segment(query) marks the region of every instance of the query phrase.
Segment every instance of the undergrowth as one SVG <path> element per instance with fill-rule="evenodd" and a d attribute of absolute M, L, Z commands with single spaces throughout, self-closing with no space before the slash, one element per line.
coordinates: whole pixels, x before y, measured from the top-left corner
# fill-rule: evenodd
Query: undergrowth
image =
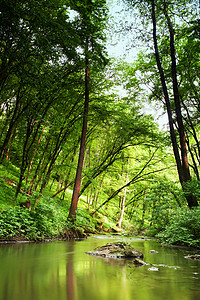
<path fill-rule="evenodd" d="M 56 205 L 50 199 L 44 199 L 40 200 L 35 208 L 30 210 L 25 208 L 21 208 L 19 205 L 7 207 L 3 205 L 0 206 L 0 239 L 13 239 L 11 238 L 19 239 L 23 238 L 29 240 L 42 240 L 46 238 L 52 238 L 56 236 L 62 235 L 64 227 L 66 229 L 66 222 L 67 210 L 60 206 Z"/>
<path fill-rule="evenodd" d="M 162 242 L 170 244 L 179 245 L 184 245 L 192 247 L 200 248 L 200 209 L 199 207 L 191 209 L 187 208 L 183 208 L 176 210 L 173 211 L 170 216 L 168 225 L 167 223 L 161 232 L 156 234 L 156 238 L 157 236 Z"/>

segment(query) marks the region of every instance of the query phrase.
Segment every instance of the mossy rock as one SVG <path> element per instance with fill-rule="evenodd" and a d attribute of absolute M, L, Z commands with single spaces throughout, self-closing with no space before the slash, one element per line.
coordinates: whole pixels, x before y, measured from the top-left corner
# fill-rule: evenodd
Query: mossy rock
<path fill-rule="evenodd" d="M 105 257 L 116 258 L 138 258 L 142 259 L 143 257 L 143 253 L 140 251 L 133 248 L 130 244 L 123 242 L 116 242 L 114 243 L 107 243 L 106 245 L 98 247 L 92 251 L 86 252 L 87 254 Z"/>

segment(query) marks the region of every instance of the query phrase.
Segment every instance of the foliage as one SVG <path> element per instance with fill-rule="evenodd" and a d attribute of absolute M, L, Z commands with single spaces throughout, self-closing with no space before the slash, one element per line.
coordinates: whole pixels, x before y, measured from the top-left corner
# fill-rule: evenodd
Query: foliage
<path fill-rule="evenodd" d="M 196 37 L 198 32 L 197 25 L 199 22 L 197 11 L 193 7 L 190 0 L 170 1 L 150 1 L 146 0 L 140 1 L 134 1 L 125 0 L 130 5 L 137 7 L 137 13 L 141 18 L 141 25 L 144 29 L 144 22 L 146 25 L 147 33 L 149 40 L 143 55 L 140 54 L 139 59 L 135 65 L 138 72 L 134 71 L 143 79 L 140 85 L 148 98 L 155 101 L 167 111 L 170 135 L 179 178 L 181 184 L 183 188 L 184 184 L 190 181 L 192 172 L 200 180 L 198 168 L 199 162 L 199 151 L 198 126 L 195 120 L 199 114 L 199 98 L 198 94 L 199 88 L 199 50 L 198 52 L 199 42 Z M 198 198 L 191 194 L 186 193 L 185 197 L 190 208 L 198 205 Z M 142 39 L 142 33 L 137 36 Z M 176 11 L 176 18 L 174 18 L 174 11 Z M 194 42 L 190 43 L 191 36 Z M 191 35 L 189 38 L 187 33 Z M 145 91 L 149 89 L 148 93 Z M 194 49 L 194 55 L 192 49 Z"/>
<path fill-rule="evenodd" d="M 15 186 L 18 174 L 18 170 L 15 166 L 10 164 L 10 165 L 4 164 L 6 165 L 0 165 L 0 204 L 4 205 L 5 206 L 10 206 L 14 198 L 15 192 Z"/>
<path fill-rule="evenodd" d="M 172 211 L 178 207 L 184 206 L 184 199 L 181 188 L 176 184 L 165 177 L 160 177 L 156 182 L 155 178 L 153 182 L 149 188 L 149 193 L 147 193 L 146 200 L 150 212 L 149 217 L 150 224 L 155 230 L 159 231 L 165 226 L 169 223 L 170 213 Z"/>
<path fill-rule="evenodd" d="M 168 12 L 174 26 L 178 84 L 185 129 L 191 175 L 195 178 L 185 184 L 183 192 L 177 183 L 178 179 L 168 136 L 160 132 L 152 116 L 145 114 L 145 101 L 149 100 L 157 104 L 156 111 L 163 105 L 163 94 L 151 40 L 152 34 L 150 27 L 152 1 L 123 1 L 137 6 L 141 22 L 134 33 L 143 43 L 147 42 L 148 50 L 140 54 L 134 64 L 112 61 L 108 63 L 105 51 L 105 29 L 108 15 L 105 0 L 93 0 L 77 1 L 68 0 L 24 1 L 4 0 L 0 17 L 0 45 L 0 95 L 1 101 L 0 122 L 0 206 L 0 238 L 13 238 L 41 239 L 62 236 L 64 230 L 71 228 L 84 232 L 94 232 L 101 230 L 118 230 L 117 225 L 123 207 L 122 231 L 142 231 L 148 229 L 155 234 L 165 229 L 167 239 L 168 226 L 173 226 L 178 207 L 185 211 L 185 198 L 192 194 L 199 199 L 200 194 L 199 177 L 199 82 L 199 20 L 195 20 L 195 12 L 190 12 L 189 1 L 171 1 Z M 67 219 L 78 157 L 84 101 L 84 72 L 86 55 L 90 61 L 90 95 L 86 149 L 76 222 L 73 224 Z M 165 1 L 155 1 L 157 22 L 157 40 L 172 108 L 173 124 L 176 124 L 171 77 L 170 44 L 166 19 L 163 13 Z M 186 244 L 188 238 L 191 243 L 188 226 L 179 224 L 182 232 L 177 233 Z M 19 202 L 31 199 L 32 210 L 19 208 Z M 190 216 L 194 227 L 199 224 L 196 215 L 198 210 L 192 210 L 194 217 Z M 179 132 L 175 130 L 177 138 Z"/>
<path fill-rule="evenodd" d="M 57 236 L 62 233 L 63 228 L 65 228 L 65 224 L 67 211 L 64 207 L 60 206 L 56 202 L 51 199 L 46 198 L 39 201 L 36 206 L 32 213 L 32 215 L 35 221 L 36 226 L 38 231 L 38 235 L 42 237 L 43 238 Z"/>
<path fill-rule="evenodd" d="M 14 207 L 9 207 L 1 206 L 0 221 L 1 226 L 0 233 L 0 239 L 13 239 L 22 238 L 34 240 L 40 240 L 46 238 L 57 237 L 62 234 L 62 231 L 65 227 L 66 213 L 67 213 L 65 208 L 57 203 L 56 201 L 52 202 L 51 199 L 41 199 L 38 203 L 34 209 L 29 210 L 25 208 L 22 208 L 17 205 Z"/>
<path fill-rule="evenodd" d="M 22 237 L 30 239 L 37 239 L 38 235 L 38 231 L 34 220 L 32 216 L 30 211 L 26 209 L 26 210 L 16 206 L 15 208 L 11 207 L 7 208 L 1 207 L 0 220 L 0 238 L 3 239 L 12 239 L 13 237 L 18 238 Z"/>
<path fill-rule="evenodd" d="M 170 214 L 169 219 L 169 223 L 165 225 L 165 226 L 164 230 L 157 234 L 156 236 L 163 242 L 170 244 L 181 245 L 185 245 L 200 248 L 200 209 L 198 208 L 194 208 L 191 210 L 187 208 L 175 210 Z"/>
<path fill-rule="evenodd" d="M 196 198 L 200 199 L 200 181 L 195 178 L 193 178 L 193 179 L 185 184 L 184 189 L 184 193 L 185 195 L 190 194 L 194 195 Z"/>
<path fill-rule="evenodd" d="M 67 220 L 67 216 L 69 208 L 69 203 L 65 201 L 57 199 L 53 199 L 48 197 L 42 197 L 37 203 L 37 205 L 32 207 L 31 210 L 21 207 L 17 205 L 13 207 L 5 204 L 1 204 L 0 209 L 0 239 L 5 240 L 15 240 L 19 239 L 36 240 L 41 240 L 55 238 L 65 238 L 65 231 L 69 230 L 77 230 L 82 233 L 95 232 L 99 228 L 98 219 L 92 217 L 87 209 L 83 207 L 79 207 L 77 213 L 77 219 L 75 223 L 71 223 L 70 220 Z"/>
<path fill-rule="evenodd" d="M 77 211 L 77 216 L 75 224 L 76 228 L 80 229 L 80 227 L 83 232 L 94 232 L 96 231 L 94 219 L 93 219 L 88 210 L 80 207 L 79 208 Z"/>

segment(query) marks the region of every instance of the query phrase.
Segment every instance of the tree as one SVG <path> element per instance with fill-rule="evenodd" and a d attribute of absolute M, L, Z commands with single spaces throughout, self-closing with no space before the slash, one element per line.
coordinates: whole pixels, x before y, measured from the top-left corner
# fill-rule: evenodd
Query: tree
<path fill-rule="evenodd" d="M 72 4 L 72 8 L 74 8 L 79 13 L 79 17 L 80 27 L 83 31 L 82 33 L 80 30 L 80 34 L 83 41 L 82 49 L 84 53 L 85 61 L 85 98 L 83 116 L 83 121 L 81 139 L 80 145 L 79 156 L 77 167 L 76 175 L 73 192 L 68 218 L 70 218 L 74 221 L 76 218 L 76 213 L 79 196 L 80 189 L 81 185 L 81 181 L 82 171 L 84 159 L 86 143 L 87 127 L 88 119 L 89 97 L 89 61 L 95 58 L 91 54 L 92 52 L 96 53 L 101 60 L 103 56 L 102 53 L 102 48 L 100 43 L 103 39 L 102 30 L 105 25 L 105 11 L 106 10 L 102 11 L 102 4 L 105 8 L 105 1 L 98 1 L 92 2 L 91 0 L 87 0 L 82 3 L 78 2 L 77 5 Z"/>
<path fill-rule="evenodd" d="M 118 228 L 121 228 L 124 212 L 125 208 L 125 204 L 127 191 L 128 175 L 128 172 L 126 172 L 125 186 L 124 191 L 124 196 L 123 194 L 120 198 L 119 207 L 120 212 L 119 210 L 119 217 L 117 223 Z M 128 156 L 127 169 L 129 168 L 129 158 Z M 123 169 L 122 170 L 122 177 L 124 176 L 123 171 Z M 122 164 L 122 169 L 123 167 L 123 166 Z"/>
<path fill-rule="evenodd" d="M 162 88 L 162 94 L 163 94 L 168 116 L 170 133 L 172 145 L 176 162 L 179 179 L 183 189 L 184 190 L 186 183 L 191 181 L 190 168 L 188 160 L 188 154 L 187 150 L 185 128 L 183 120 L 179 86 L 177 70 L 177 55 L 175 45 L 175 36 L 176 32 L 175 27 L 178 24 L 173 24 L 173 12 L 178 9 L 180 10 L 179 16 L 181 19 L 183 12 L 180 9 L 184 7 L 185 4 L 188 9 L 187 3 L 190 1 L 179 1 L 175 3 L 174 1 L 156 1 L 153 0 L 149 1 L 143 1 L 139 4 L 135 0 L 130 2 L 137 7 L 142 14 L 141 7 L 145 8 L 149 12 L 147 17 L 151 18 L 152 28 L 152 37 L 156 62 L 160 77 L 160 81 Z M 159 33 L 164 30 L 168 31 L 167 36 L 165 33 L 165 44 L 169 47 L 166 49 L 167 53 L 163 51 L 162 44 L 158 42 L 158 27 L 159 29 Z M 198 206 L 198 202 L 194 195 L 192 194 L 186 194 L 187 203 L 190 208 Z M 164 65 L 166 57 L 171 66 L 170 76 L 165 72 Z M 176 126 L 178 130 L 179 142 L 176 135 L 176 134 Z M 173 100 L 170 98 L 173 94 Z M 174 122 L 174 117 L 177 123 Z"/>
<path fill-rule="evenodd" d="M 70 14 L 66 7 L 69 8 L 68 1 L 57 0 L 39 1 L 32 0 L 23 2 L 17 1 L 2 1 L 2 8 L 0 16 L 0 34 L 1 38 L 0 65 L 1 104 L 2 106 L 1 117 L 2 123 L 0 157 L 2 163 L 9 159 L 20 168 L 20 173 L 16 191 L 16 199 L 22 185 L 22 181 L 27 174 L 30 178 L 30 164 L 32 164 L 33 156 L 38 165 L 37 172 L 39 181 L 43 180 L 41 191 L 48 181 L 54 165 L 72 126 L 75 122 L 79 120 L 79 104 L 75 108 L 74 104 L 80 96 L 81 91 L 76 93 L 79 85 L 81 76 L 79 72 L 81 68 L 82 59 L 80 53 L 78 53 L 77 48 L 80 44 L 80 37 L 77 33 L 76 26 L 70 18 Z M 54 130 L 60 130 L 57 141 L 54 140 L 55 135 L 53 132 L 52 139 L 48 136 L 48 132 L 52 134 L 52 129 L 58 107 L 63 103 L 71 110 L 71 116 L 67 111 L 65 115 L 66 119 L 63 124 L 59 124 L 59 128 L 55 125 Z M 44 172 L 43 176 L 38 174 L 42 167 Z M 36 151 L 36 147 L 42 149 L 42 151 Z M 42 154 L 46 155 L 45 159 L 41 158 Z M 42 133 L 44 126 L 46 131 Z M 50 161 L 45 160 L 48 156 Z M 28 177 L 25 182 L 28 184 Z M 43 139 L 40 138 L 43 133 Z M 47 149 L 43 150 L 46 145 Z M 74 90 L 72 93 L 72 86 Z M 76 75 L 70 76 L 75 73 Z"/>
<path fill-rule="evenodd" d="M 79 157 L 77 167 L 76 175 L 73 192 L 71 204 L 68 218 L 72 218 L 74 220 L 76 217 L 76 213 L 79 196 L 80 189 L 81 185 L 81 178 L 83 165 L 85 152 L 86 143 L 87 125 L 88 114 L 89 100 L 89 60 L 86 55 L 85 81 L 85 100 L 83 116 L 83 121 L 81 139 L 80 144 Z M 86 53 L 89 52 L 87 48 Z"/>

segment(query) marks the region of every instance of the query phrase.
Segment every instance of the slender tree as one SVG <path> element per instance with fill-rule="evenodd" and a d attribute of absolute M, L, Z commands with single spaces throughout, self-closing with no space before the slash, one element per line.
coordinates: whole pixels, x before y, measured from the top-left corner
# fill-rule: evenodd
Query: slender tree
<path fill-rule="evenodd" d="M 142 8 L 147 10 L 148 16 L 152 24 L 152 38 L 157 67 L 159 74 L 161 86 L 168 117 L 169 127 L 172 145 L 178 173 L 179 179 L 183 189 L 184 190 L 187 183 L 191 182 L 190 168 L 188 160 L 188 155 L 185 130 L 185 126 L 184 125 L 179 86 L 177 68 L 177 56 L 175 44 L 175 34 L 176 32 L 174 23 L 174 18 L 171 12 L 178 8 L 183 8 L 186 12 L 188 1 L 177 1 L 179 2 L 163 0 L 159 1 L 153 0 L 145 0 L 140 3 L 137 1 L 129 1 L 134 5 L 138 7 L 142 16 Z M 189 207 L 198 206 L 198 202 L 192 192 L 185 195 Z M 165 45 L 160 44 L 158 29 L 159 28 L 159 33 L 162 31 L 168 32 L 165 36 Z M 170 73 L 165 72 L 166 63 L 165 58 L 168 64 L 170 63 L 171 68 Z M 179 12 L 180 19 L 183 13 Z M 176 129 L 178 129 L 178 136 L 177 138 Z M 144 15 L 143 19 L 147 19 Z M 173 94 L 173 100 L 171 99 Z"/>
<path fill-rule="evenodd" d="M 174 29 L 168 13 L 168 3 L 164 0 L 163 7 L 164 15 L 167 22 L 167 26 L 169 31 L 170 46 L 171 66 L 171 72 L 173 87 L 174 105 L 175 103 L 176 118 L 178 126 L 179 138 L 181 153 L 181 159 L 178 151 L 177 141 L 174 134 L 173 123 L 171 125 L 172 119 L 171 107 L 170 103 L 168 93 L 166 89 L 165 79 L 160 59 L 159 54 L 157 42 L 156 26 L 155 2 L 156 1 L 152 0 L 152 13 L 153 33 L 153 37 L 156 59 L 159 72 L 165 97 L 165 101 L 167 109 L 170 129 L 171 138 L 179 176 L 180 182 L 184 190 L 184 184 L 191 181 L 187 152 L 186 138 L 185 133 L 182 115 L 178 85 L 177 77 L 176 60 L 176 56 L 174 38 Z M 187 193 L 186 197 L 189 207 L 198 206 L 198 202 L 196 198 L 191 193 L 189 196 Z"/>
<path fill-rule="evenodd" d="M 71 7 L 76 10 L 79 14 L 80 35 L 83 40 L 83 48 L 85 59 L 85 90 L 84 97 L 85 101 L 84 103 L 83 120 L 81 138 L 79 154 L 75 180 L 72 197 L 71 204 L 68 217 L 74 221 L 76 218 L 76 214 L 79 197 L 80 187 L 81 189 L 81 183 L 82 171 L 85 153 L 88 120 L 89 98 L 90 94 L 89 89 L 89 63 L 90 61 L 94 64 L 103 58 L 102 51 L 103 49 L 99 42 L 102 41 L 102 31 L 105 25 L 105 11 L 101 10 L 105 7 L 105 1 L 97 1 L 85 0 L 83 3 L 71 4 Z M 96 58 L 92 54 L 93 52 L 97 54 Z"/>
<path fill-rule="evenodd" d="M 89 60 L 87 56 L 86 57 L 85 80 L 85 100 L 83 116 L 83 121 L 81 138 L 79 154 L 79 158 L 78 161 L 76 174 L 74 187 L 73 189 L 73 193 L 68 218 L 70 218 L 75 219 L 76 217 L 77 206 L 78 202 L 80 189 L 81 185 L 81 181 L 82 171 L 84 159 L 86 144 L 87 125 L 88 121 L 89 98 Z M 88 53 L 88 50 L 86 50 L 86 53 Z"/>

